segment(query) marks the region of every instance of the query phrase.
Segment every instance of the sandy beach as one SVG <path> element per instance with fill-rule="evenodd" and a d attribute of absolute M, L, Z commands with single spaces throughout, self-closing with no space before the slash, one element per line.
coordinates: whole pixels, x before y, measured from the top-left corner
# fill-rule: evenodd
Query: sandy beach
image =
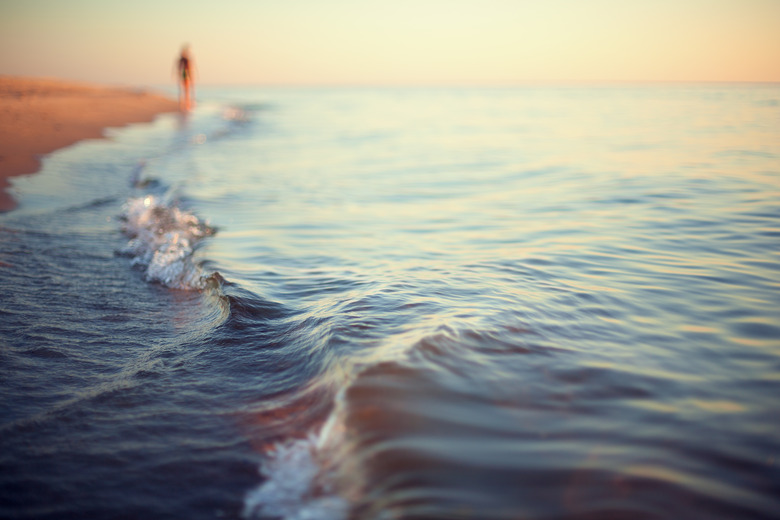
<path fill-rule="evenodd" d="M 41 168 L 40 157 L 55 150 L 72 144 L 82 139 L 102 137 L 105 128 L 123 126 L 127 124 L 150 121 L 160 113 L 176 111 L 178 107 L 176 101 L 155 93 L 139 89 L 111 87 L 44 78 L 31 78 L 0 76 L 0 211 L 8 211 L 16 207 L 16 202 L 6 190 L 9 186 L 8 177 L 36 172 Z"/>

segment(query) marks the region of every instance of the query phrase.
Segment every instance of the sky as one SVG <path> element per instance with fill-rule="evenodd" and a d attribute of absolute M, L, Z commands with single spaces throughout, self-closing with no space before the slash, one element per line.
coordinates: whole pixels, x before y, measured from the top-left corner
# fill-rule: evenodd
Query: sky
<path fill-rule="evenodd" d="M 780 0 L 233 0 L 209 1 L 138 0 L 117 2 L 108 0 L 0 0 L 0 74 L 55 77 L 94 82 L 141 85 L 162 85 L 174 82 L 174 62 L 183 43 L 190 44 L 198 72 L 197 80 L 203 84 L 316 85 L 508 85 L 545 82 L 740 81 L 780 81 Z"/>

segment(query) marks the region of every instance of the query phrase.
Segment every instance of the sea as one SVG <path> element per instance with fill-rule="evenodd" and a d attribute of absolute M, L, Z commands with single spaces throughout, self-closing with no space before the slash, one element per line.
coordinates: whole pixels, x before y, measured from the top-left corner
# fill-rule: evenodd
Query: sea
<path fill-rule="evenodd" d="M 106 139 L 84 141 L 44 157 L 41 173 L 12 179 L 19 208 L 0 215 L 0 517 L 7 519 L 205 519 L 346 520 L 443 519 L 507 520 L 780 519 L 780 84 L 653 84 L 510 86 L 506 87 L 202 87 L 192 113 L 162 115 L 152 123 L 107 130 Z"/>

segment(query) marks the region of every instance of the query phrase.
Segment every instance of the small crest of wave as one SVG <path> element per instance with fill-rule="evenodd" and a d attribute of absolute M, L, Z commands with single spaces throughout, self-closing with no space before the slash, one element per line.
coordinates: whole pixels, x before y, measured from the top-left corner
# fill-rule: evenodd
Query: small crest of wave
<path fill-rule="evenodd" d="M 287 520 L 340 520 L 348 517 L 349 503 L 334 491 L 329 484 L 330 477 L 323 472 L 322 452 L 326 429 L 316 434 L 312 433 L 306 438 L 291 440 L 275 445 L 268 454 L 268 459 L 261 468 L 261 475 L 265 478 L 264 482 L 246 496 L 243 513 L 244 518 L 278 517 Z"/>
<path fill-rule="evenodd" d="M 193 260 L 193 254 L 198 243 L 205 238 L 214 234 L 215 230 L 192 213 L 178 207 L 176 203 L 154 195 L 129 199 L 124 206 L 121 218 L 123 222 L 122 230 L 131 239 L 120 253 L 132 257 L 132 264 L 142 269 L 148 281 L 160 283 L 168 287 L 179 289 L 201 289 L 207 287 L 210 277 L 204 276 L 199 266 Z"/>

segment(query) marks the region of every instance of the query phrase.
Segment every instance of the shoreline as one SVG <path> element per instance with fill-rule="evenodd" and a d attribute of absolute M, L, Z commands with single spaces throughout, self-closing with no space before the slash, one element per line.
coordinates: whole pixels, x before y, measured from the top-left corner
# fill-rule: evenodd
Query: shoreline
<path fill-rule="evenodd" d="M 143 89 L 108 86 L 48 78 L 5 76 L 0 75 L 0 212 L 7 212 L 16 208 L 17 202 L 7 190 L 11 185 L 8 179 L 15 176 L 33 174 L 40 170 L 42 156 L 85 139 L 105 137 L 105 128 L 120 127 L 135 123 L 150 122 L 159 114 L 178 111 L 178 102 L 161 94 Z"/>

